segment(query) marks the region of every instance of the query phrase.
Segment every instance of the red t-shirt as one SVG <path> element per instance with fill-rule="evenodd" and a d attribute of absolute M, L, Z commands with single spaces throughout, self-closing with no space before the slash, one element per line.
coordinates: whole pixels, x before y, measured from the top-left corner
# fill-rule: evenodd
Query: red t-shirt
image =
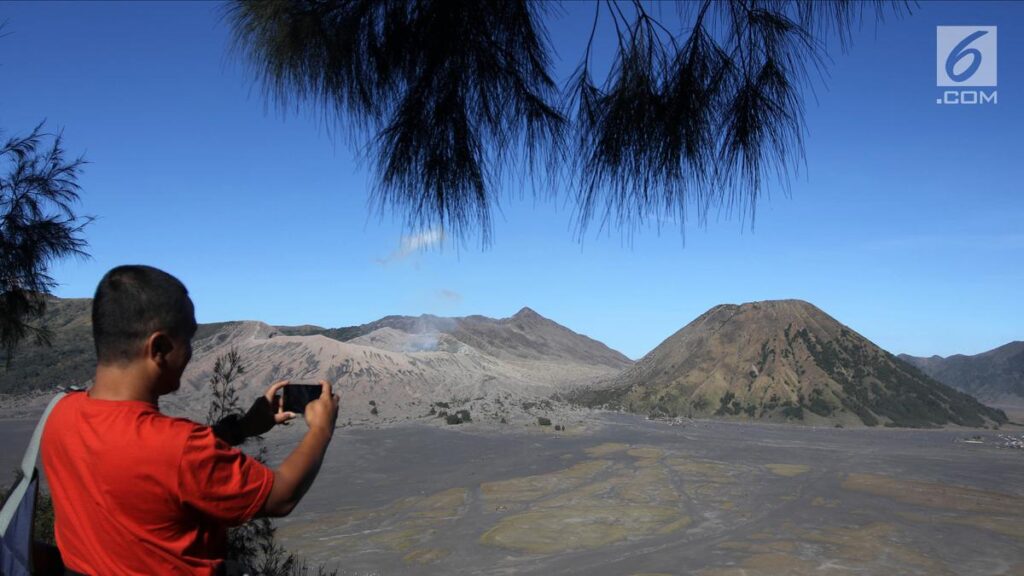
<path fill-rule="evenodd" d="M 223 562 L 227 526 L 245 523 L 261 509 L 273 485 L 273 473 L 269 468 L 213 436 L 212 428 L 161 414 L 156 406 L 142 401 L 112 401 L 92 399 L 85 393 L 71 393 L 55 406 L 43 432 L 41 454 L 54 505 L 56 541 L 68 568 L 78 572 L 97 575 L 214 574 Z"/>

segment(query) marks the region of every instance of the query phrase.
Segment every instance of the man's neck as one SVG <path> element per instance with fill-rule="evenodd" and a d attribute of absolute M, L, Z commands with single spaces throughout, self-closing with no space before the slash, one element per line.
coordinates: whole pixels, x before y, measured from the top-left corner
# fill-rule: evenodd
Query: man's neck
<path fill-rule="evenodd" d="M 88 394 L 90 398 L 103 400 L 126 401 L 142 401 L 157 405 L 159 396 L 156 391 L 156 386 L 151 377 L 138 363 L 129 363 L 122 365 L 117 364 L 109 365 L 97 365 L 93 387 L 89 389 Z"/>

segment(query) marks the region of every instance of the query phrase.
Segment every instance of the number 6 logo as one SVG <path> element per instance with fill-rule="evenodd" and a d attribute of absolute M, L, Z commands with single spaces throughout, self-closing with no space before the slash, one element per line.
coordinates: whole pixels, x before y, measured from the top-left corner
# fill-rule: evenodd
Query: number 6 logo
<path fill-rule="evenodd" d="M 946 74 L 953 80 L 957 82 L 962 82 L 970 78 L 978 69 L 982 62 L 983 55 L 977 48 L 967 48 L 973 41 L 989 33 L 984 30 L 979 30 L 967 36 L 953 48 L 946 60 L 945 66 Z M 955 72 L 956 65 L 963 59 L 969 56 L 972 58 L 970 64 L 959 74 Z"/>
<path fill-rule="evenodd" d="M 996 86 L 996 26 L 938 26 L 937 31 L 937 47 L 936 62 L 938 86 Z"/>

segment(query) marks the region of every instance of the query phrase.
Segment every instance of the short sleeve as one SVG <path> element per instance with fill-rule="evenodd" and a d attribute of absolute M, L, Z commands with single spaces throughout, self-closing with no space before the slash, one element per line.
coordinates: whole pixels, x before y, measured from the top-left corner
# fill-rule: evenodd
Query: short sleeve
<path fill-rule="evenodd" d="M 214 436 L 211 428 L 198 426 L 189 435 L 184 446 L 178 470 L 180 497 L 182 504 L 191 507 L 207 517 L 229 526 L 241 524 L 252 518 L 262 507 L 270 493 L 273 483 L 273 472 L 263 464 Z"/>

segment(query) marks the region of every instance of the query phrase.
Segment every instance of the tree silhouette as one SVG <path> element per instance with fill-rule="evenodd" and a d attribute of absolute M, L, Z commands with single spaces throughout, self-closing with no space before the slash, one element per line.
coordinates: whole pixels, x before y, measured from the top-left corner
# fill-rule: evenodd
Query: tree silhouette
<path fill-rule="evenodd" d="M 227 9 L 237 46 L 272 99 L 285 108 L 310 106 L 345 124 L 350 134 L 365 136 L 377 179 L 373 198 L 380 209 L 402 213 L 411 229 L 439 228 L 459 239 L 477 232 L 485 245 L 491 241 L 491 214 L 500 196 L 495 190 L 513 166 L 534 177 L 534 190 L 556 188 L 561 179 L 572 189 L 580 238 L 594 220 L 630 235 L 639 226 L 668 219 L 682 224 L 691 210 L 703 225 L 709 213 L 737 211 L 752 221 L 757 201 L 771 180 L 785 185 L 803 157 L 803 90 L 827 60 L 826 42 L 835 35 L 844 49 L 867 11 L 877 20 L 910 11 L 903 2 L 744 0 L 677 1 L 658 5 L 676 8 L 673 20 L 651 15 L 651 3 L 638 0 L 596 0 L 589 41 L 574 75 L 559 88 L 551 73 L 552 54 L 543 20 L 558 4 L 522 0 L 235 0 Z M 595 36 L 613 30 L 617 44 L 612 68 L 603 82 L 594 79 L 591 54 Z"/>
<path fill-rule="evenodd" d="M 211 426 L 225 418 L 233 416 L 240 417 L 245 413 L 241 406 L 236 386 L 234 382 L 237 378 L 245 373 L 245 368 L 238 350 L 233 347 L 226 353 L 218 356 L 215 360 L 214 369 L 209 381 L 211 388 L 212 397 L 207 416 L 206 423 Z"/>
<path fill-rule="evenodd" d="M 7 366 L 11 363 L 17 343 L 29 337 L 40 343 L 49 343 L 49 333 L 45 328 L 31 324 L 45 313 L 46 298 L 57 284 L 47 271 L 53 262 L 71 256 L 85 257 L 86 242 L 80 233 L 92 219 L 76 216 L 73 207 L 79 198 L 78 177 L 84 162 L 81 158 L 66 160 L 61 135 L 45 133 L 41 123 L 26 136 L 10 138 L 0 146 L 0 343 Z"/>

